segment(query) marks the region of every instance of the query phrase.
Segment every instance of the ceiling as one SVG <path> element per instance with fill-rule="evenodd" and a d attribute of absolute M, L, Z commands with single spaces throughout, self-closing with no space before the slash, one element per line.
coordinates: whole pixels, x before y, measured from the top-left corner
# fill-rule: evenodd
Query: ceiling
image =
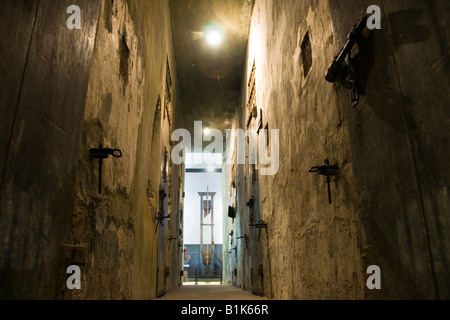
<path fill-rule="evenodd" d="M 190 130 L 193 135 L 194 121 L 203 121 L 203 127 L 221 130 L 222 132 L 231 127 L 231 121 L 239 101 L 242 77 L 246 62 L 246 57 L 249 29 L 254 0 L 171 0 L 172 31 L 181 103 L 183 111 L 183 128 Z M 216 48 L 211 47 L 206 41 L 203 30 L 211 22 L 222 25 L 226 33 L 223 43 Z"/>

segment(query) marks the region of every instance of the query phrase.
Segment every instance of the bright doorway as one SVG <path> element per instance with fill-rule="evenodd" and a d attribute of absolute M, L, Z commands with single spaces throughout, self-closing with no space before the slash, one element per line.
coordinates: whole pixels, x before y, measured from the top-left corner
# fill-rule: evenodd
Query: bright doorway
<path fill-rule="evenodd" d="M 222 229 L 222 154 L 204 154 L 196 153 L 194 154 L 187 154 L 186 159 L 184 216 L 183 220 L 184 240 L 184 275 L 183 280 L 184 284 L 204 284 L 222 282 L 222 246 L 223 242 Z"/>

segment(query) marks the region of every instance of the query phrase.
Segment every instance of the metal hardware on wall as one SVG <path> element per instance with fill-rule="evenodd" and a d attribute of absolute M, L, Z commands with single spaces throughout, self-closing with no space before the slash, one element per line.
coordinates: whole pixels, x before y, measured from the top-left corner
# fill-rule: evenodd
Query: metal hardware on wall
<path fill-rule="evenodd" d="M 237 247 L 236 247 L 232 249 L 227 253 L 231 254 L 232 251 L 236 251 L 237 253 Z"/>
<path fill-rule="evenodd" d="M 89 151 L 91 160 L 92 159 L 98 159 L 99 167 L 99 177 L 98 188 L 99 194 L 102 194 L 102 174 L 103 160 L 109 158 L 109 156 L 111 156 L 115 158 L 121 158 L 122 156 L 122 151 L 119 149 L 103 148 L 102 142 L 101 144 L 100 142 L 99 148 L 91 148 Z"/>
<path fill-rule="evenodd" d="M 255 224 L 252 224 L 248 225 L 252 228 L 256 228 L 259 229 L 258 238 L 258 242 L 260 241 L 261 229 L 267 229 L 267 225 L 268 226 L 262 219 L 259 223 Z"/>
<path fill-rule="evenodd" d="M 363 35 L 367 27 L 367 22 L 370 15 L 365 15 L 362 19 L 353 29 L 348 36 L 348 41 L 335 58 L 331 65 L 328 69 L 325 77 L 328 82 L 333 83 L 339 81 L 342 85 L 350 90 L 351 100 L 355 109 L 358 106 L 360 93 L 358 89 L 359 85 L 355 70 L 351 67 L 350 63 L 345 63 L 346 59 L 350 59 L 351 51 L 356 43 L 359 47 L 363 46 L 367 38 Z"/>
<path fill-rule="evenodd" d="M 354 72 L 352 68 L 351 70 L 352 70 L 351 74 L 347 78 L 349 90 L 350 90 L 351 97 L 351 101 L 353 104 L 353 108 L 356 108 L 359 104 L 359 94 L 356 81 L 355 80 Z"/>
<path fill-rule="evenodd" d="M 160 201 L 161 200 L 167 197 L 167 194 L 164 189 L 160 189 L 159 193 L 160 197 Z"/>
<path fill-rule="evenodd" d="M 236 218 L 236 213 L 234 208 L 230 206 L 228 208 L 228 217 L 234 219 Z"/>
<path fill-rule="evenodd" d="M 252 196 L 246 204 L 249 208 L 252 208 L 254 204 L 254 197 Z"/>
<path fill-rule="evenodd" d="M 249 209 L 250 213 L 250 223 L 253 223 L 254 213 L 252 209 L 253 209 L 255 203 L 254 196 L 251 196 L 251 198 L 249 200 L 246 204 L 246 206 L 248 206 L 250 210 Z"/>
<path fill-rule="evenodd" d="M 337 166 L 331 166 L 328 158 L 327 160 L 326 158 L 324 166 L 318 166 L 310 168 L 309 171 L 311 173 L 317 173 L 320 175 L 326 176 L 327 178 L 328 194 L 329 202 L 330 206 L 332 204 L 331 191 L 331 185 L 330 187 L 331 181 L 331 176 L 335 176 L 337 175 L 339 171 L 339 167 Z"/>
<path fill-rule="evenodd" d="M 245 239 L 246 243 L 246 247 L 248 250 L 249 238 L 246 233 L 245 236 L 242 236 L 235 239 L 240 240 Z"/>
<path fill-rule="evenodd" d="M 159 225 L 164 226 L 164 220 L 166 219 L 170 219 L 170 215 L 166 216 L 165 216 L 163 212 L 159 211 L 155 219 L 156 220 L 157 220 L 156 228 L 155 230 L 155 234 L 157 233 Z"/>
<path fill-rule="evenodd" d="M 234 242 L 233 239 L 234 232 L 232 229 L 231 232 L 229 234 L 230 238 L 231 237 L 230 241 L 230 245 L 232 246 Z"/>

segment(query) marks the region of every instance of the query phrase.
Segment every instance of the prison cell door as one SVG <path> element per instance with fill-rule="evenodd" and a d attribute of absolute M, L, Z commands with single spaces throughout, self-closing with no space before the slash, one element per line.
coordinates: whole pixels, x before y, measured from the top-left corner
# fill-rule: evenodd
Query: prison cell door
<path fill-rule="evenodd" d="M 263 251 L 262 242 L 265 230 L 258 227 L 262 219 L 260 207 L 259 173 L 258 161 L 252 161 L 252 157 L 250 154 L 250 162 L 248 165 L 248 173 L 249 175 L 248 184 L 249 204 L 248 202 L 250 216 L 249 218 L 250 222 L 249 241 L 249 257 L 250 269 L 251 289 L 254 294 L 263 295 L 264 288 L 263 283 Z M 249 134 L 251 139 L 254 141 L 258 141 L 258 131 L 254 130 L 250 130 Z"/>
<path fill-rule="evenodd" d="M 169 138 L 170 140 L 170 121 L 168 109 L 170 104 L 166 94 L 162 115 L 160 143 L 161 148 L 160 167 L 160 176 L 158 198 L 158 217 L 157 221 L 158 226 L 157 243 L 157 260 L 156 293 L 157 297 L 163 296 L 166 292 L 166 287 L 167 279 L 170 275 L 170 269 L 168 265 L 168 245 L 167 243 L 170 220 L 170 212 L 169 208 L 170 200 L 170 181 L 171 177 L 170 170 L 170 151 L 171 153 Z M 157 118 L 161 119 L 161 114 L 159 114 Z"/>
<path fill-rule="evenodd" d="M 167 274 L 166 265 L 166 245 L 167 247 L 166 238 L 166 222 L 163 220 L 157 221 L 158 225 L 158 232 L 157 237 L 158 241 L 157 260 L 157 277 L 156 282 L 157 286 L 156 289 L 157 297 L 163 296 L 166 292 L 166 272 Z M 167 216 L 167 195 L 166 188 L 162 187 L 159 193 L 159 215 L 163 216 Z"/>

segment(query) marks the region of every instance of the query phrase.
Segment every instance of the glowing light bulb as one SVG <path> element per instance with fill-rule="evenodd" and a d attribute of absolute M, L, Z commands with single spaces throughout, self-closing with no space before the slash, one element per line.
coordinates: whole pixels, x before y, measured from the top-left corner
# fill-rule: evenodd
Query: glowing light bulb
<path fill-rule="evenodd" d="M 211 131 L 209 128 L 205 128 L 204 130 L 204 134 L 207 135 L 208 135 L 212 132 Z"/>
<path fill-rule="evenodd" d="M 225 29 L 219 24 L 214 22 L 210 22 L 204 26 L 203 31 L 204 36 L 205 40 L 211 47 L 216 48 L 222 43 L 225 37 Z"/>
<path fill-rule="evenodd" d="M 216 30 L 213 30 L 206 33 L 206 40 L 210 46 L 214 47 L 218 47 L 222 42 L 223 40 L 223 36 L 220 32 Z"/>

